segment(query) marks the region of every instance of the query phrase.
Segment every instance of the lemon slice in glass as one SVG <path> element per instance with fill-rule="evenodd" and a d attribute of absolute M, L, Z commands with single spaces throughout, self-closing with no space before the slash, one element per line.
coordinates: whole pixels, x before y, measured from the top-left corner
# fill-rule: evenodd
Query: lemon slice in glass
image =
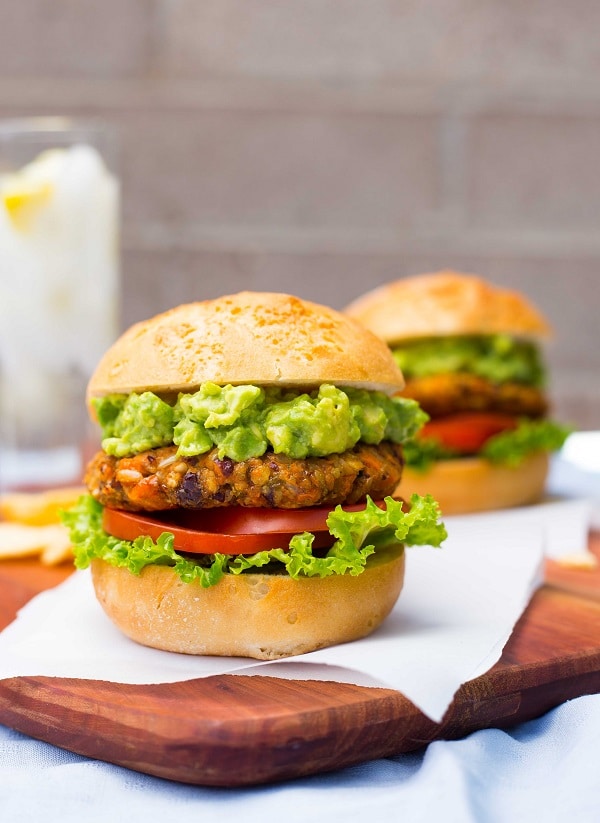
<path fill-rule="evenodd" d="M 6 180 L 1 190 L 2 201 L 9 217 L 16 228 L 22 231 L 29 229 L 33 219 L 37 213 L 50 199 L 54 190 L 52 182 L 28 180 L 23 176 L 17 174 Z"/>
<path fill-rule="evenodd" d="M 50 149 L 41 153 L 33 160 L 14 173 L 3 176 L 0 180 L 0 198 L 12 223 L 17 230 L 26 231 L 31 228 L 36 217 L 42 208 L 46 206 L 54 194 L 56 183 L 64 164 L 65 152 L 59 149 Z"/>

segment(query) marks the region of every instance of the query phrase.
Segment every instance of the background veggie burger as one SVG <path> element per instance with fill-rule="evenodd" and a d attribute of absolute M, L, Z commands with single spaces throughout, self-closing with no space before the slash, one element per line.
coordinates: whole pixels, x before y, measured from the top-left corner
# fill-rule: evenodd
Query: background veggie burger
<path fill-rule="evenodd" d="M 362 637 L 373 631 L 387 616 L 402 591 L 405 544 L 439 545 L 446 535 L 435 499 L 415 495 L 408 504 L 391 497 L 403 473 L 402 442 L 413 437 L 426 418 L 415 401 L 396 396 L 404 380 L 386 344 L 355 321 L 326 307 L 283 294 L 248 292 L 181 306 L 130 328 L 105 354 L 88 385 L 89 410 L 102 429 L 102 448 L 87 467 L 88 495 L 63 517 L 70 529 L 77 567 L 91 566 L 96 594 L 106 613 L 124 633 L 142 644 L 182 653 L 279 658 Z"/>
<path fill-rule="evenodd" d="M 406 467 L 398 494 L 429 491 L 438 501 L 444 514 L 462 513 L 501 508 L 534 502 L 542 496 L 547 474 L 549 453 L 561 447 L 568 431 L 549 419 L 541 345 L 551 329 L 539 311 L 520 293 L 499 288 L 476 276 L 446 271 L 403 278 L 361 296 L 344 310 L 387 342 L 407 381 L 402 396 L 416 399 L 430 418 L 405 450 Z"/>

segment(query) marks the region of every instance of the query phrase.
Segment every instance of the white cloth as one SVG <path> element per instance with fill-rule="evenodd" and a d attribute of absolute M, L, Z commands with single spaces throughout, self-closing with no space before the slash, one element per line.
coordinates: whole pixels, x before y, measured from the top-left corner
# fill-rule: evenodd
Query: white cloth
<path fill-rule="evenodd" d="M 172 783 L 85 758 L 30 739 L 0 726 L 0 818 L 8 823 L 83 823 L 131 823 L 132 819 L 150 823 L 230 823 L 304 823 L 309 820 L 337 823 L 404 821 L 411 823 L 528 823 L 538 820 L 548 823 L 597 823 L 600 816 L 600 785 L 598 759 L 600 748 L 600 694 L 570 701 L 537 720 L 524 723 L 508 731 L 484 730 L 459 741 L 433 743 L 423 752 L 398 756 L 276 785 L 238 789 L 217 789 Z"/>

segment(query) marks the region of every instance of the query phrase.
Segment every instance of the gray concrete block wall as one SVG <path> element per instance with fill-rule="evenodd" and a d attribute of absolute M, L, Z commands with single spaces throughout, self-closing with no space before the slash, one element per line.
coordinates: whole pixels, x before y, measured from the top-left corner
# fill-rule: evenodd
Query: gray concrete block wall
<path fill-rule="evenodd" d="M 600 4 L 592 0 L 518 0 L 414 2 L 403 0 L 164 0 L 21 0 L 0 2 L 0 116 L 59 114 L 107 120 L 117 132 L 123 192 L 123 325 L 180 302 L 248 288 L 290 291 L 340 308 L 363 291 L 396 277 L 448 267 L 477 272 L 497 282 L 522 289 L 546 312 L 556 330 L 548 352 L 556 412 L 580 427 L 600 428 L 600 162 Z"/>

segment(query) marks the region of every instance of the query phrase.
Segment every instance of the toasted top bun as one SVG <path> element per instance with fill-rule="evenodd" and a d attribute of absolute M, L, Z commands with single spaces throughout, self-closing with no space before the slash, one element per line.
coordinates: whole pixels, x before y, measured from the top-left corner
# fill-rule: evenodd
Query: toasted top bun
<path fill-rule="evenodd" d="M 402 341 L 421 337 L 504 333 L 520 337 L 543 337 L 549 335 L 551 330 L 546 320 L 521 293 L 499 288 L 476 276 L 447 270 L 434 273 L 414 276 L 386 284 L 358 298 L 344 310 L 348 315 L 358 320 L 391 345 Z"/>
<path fill-rule="evenodd" d="M 393 393 L 403 388 L 404 380 L 385 343 L 356 321 L 330 308 L 285 294 L 252 292 L 242 292 L 212 300 L 183 305 L 135 325 L 123 334 L 104 355 L 88 385 L 88 398 L 113 393 L 127 393 L 147 390 L 163 393 L 195 390 L 205 380 L 220 384 L 243 384 L 311 387 L 325 382 Z"/>

